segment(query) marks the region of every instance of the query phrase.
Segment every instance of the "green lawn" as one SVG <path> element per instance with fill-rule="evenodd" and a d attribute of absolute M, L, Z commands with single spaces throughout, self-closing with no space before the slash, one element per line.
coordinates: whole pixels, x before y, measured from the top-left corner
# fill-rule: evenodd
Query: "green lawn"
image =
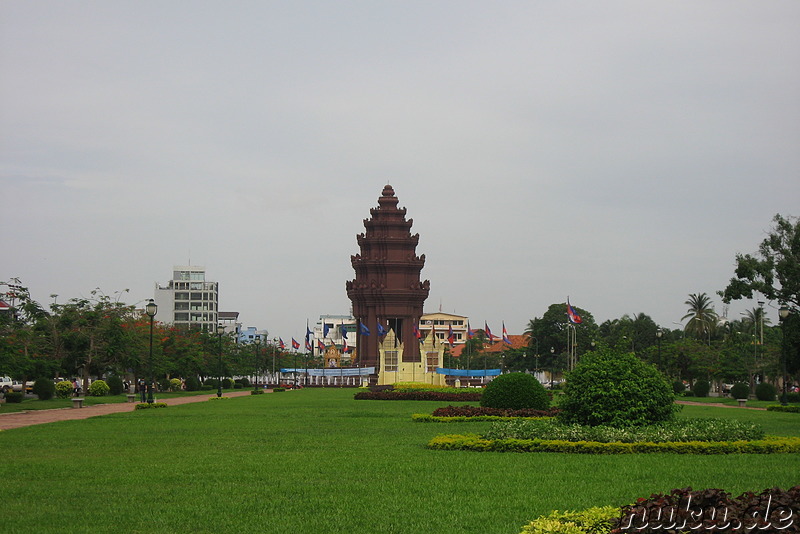
<path fill-rule="evenodd" d="M 9 413 L 25 411 L 55 409 L 72 407 L 72 403 L 71 398 L 64 399 L 54 398 L 44 401 L 34 397 L 24 399 L 21 403 L 7 403 L 0 404 L 0 413 Z M 87 395 L 82 397 L 84 398 L 84 405 L 88 406 L 98 404 L 121 403 L 127 402 L 127 394 L 122 395 L 95 397 Z M 215 394 L 215 390 L 167 392 L 160 392 L 155 395 L 156 400 L 204 394 Z M 139 400 L 139 394 L 136 395 L 137 403 Z M 224 392 L 236 391 L 226 389 Z"/>
<path fill-rule="evenodd" d="M 98 417 L 0 432 L 0 477 L 6 481 L 1 502 L 7 532 L 206 532 L 517 533 L 525 522 L 556 509 L 577 509 L 603 504 L 619 505 L 677 487 L 722 487 L 732 493 L 798 484 L 800 455 L 740 455 L 718 456 L 644 455 L 596 456 L 427 451 L 425 443 L 436 434 L 479 432 L 491 423 L 427 424 L 411 422 L 411 413 L 429 413 L 443 403 L 403 401 L 354 401 L 352 389 L 307 389 Z M 722 408 L 686 406 L 682 415 L 751 418 L 763 423 L 769 433 L 800 436 L 800 416 L 790 414 Z"/>

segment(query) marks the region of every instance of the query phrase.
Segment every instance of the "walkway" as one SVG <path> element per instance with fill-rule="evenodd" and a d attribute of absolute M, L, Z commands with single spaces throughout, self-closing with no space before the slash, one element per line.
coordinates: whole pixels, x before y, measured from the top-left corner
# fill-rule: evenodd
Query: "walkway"
<path fill-rule="evenodd" d="M 113 403 L 88 406 L 79 409 L 69 408 L 42 410 L 37 410 L 0 414 L 0 430 L 4 430 L 59 421 L 86 419 L 92 417 L 109 414 L 134 411 L 136 403 Z M 217 394 L 189 396 L 158 400 L 171 406 L 176 405 L 206 401 Z M 227 392 L 223 396 L 232 397 L 250 395 L 250 390 Z"/>
<path fill-rule="evenodd" d="M 766 408 L 754 407 L 750 406 L 740 407 L 735 405 L 719 403 L 696 402 L 692 401 L 674 401 L 678 404 L 690 405 L 701 406 L 724 407 L 725 408 L 740 408 L 754 410 L 761 410 L 766 411 Z"/>

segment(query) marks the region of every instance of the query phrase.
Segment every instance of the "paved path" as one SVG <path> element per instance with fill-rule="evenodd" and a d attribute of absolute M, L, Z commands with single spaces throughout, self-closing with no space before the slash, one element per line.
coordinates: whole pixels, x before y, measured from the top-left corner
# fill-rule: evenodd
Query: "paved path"
<path fill-rule="evenodd" d="M 101 415 L 133 411 L 137 403 L 112 403 L 87 406 L 80 409 L 68 408 L 41 410 L 37 410 L 0 414 L 0 430 L 4 430 L 59 421 L 85 419 Z M 169 405 L 177 405 L 205 401 L 217 395 L 215 393 L 207 395 L 197 395 L 158 400 Z M 227 392 L 223 396 L 232 397 L 250 395 L 250 390 Z"/>
<path fill-rule="evenodd" d="M 740 408 L 739 406 L 729 404 L 717 403 L 696 402 L 692 401 L 674 401 L 678 404 L 692 405 L 699 406 L 708 406 L 730 408 Z M 756 410 L 761 410 L 766 411 L 766 408 L 762 408 L 749 406 L 741 407 L 745 409 Z"/>

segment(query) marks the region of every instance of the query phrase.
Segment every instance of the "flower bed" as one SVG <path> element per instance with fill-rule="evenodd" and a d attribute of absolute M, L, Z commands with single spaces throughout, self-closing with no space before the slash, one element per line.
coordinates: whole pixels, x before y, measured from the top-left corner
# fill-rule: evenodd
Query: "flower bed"
<path fill-rule="evenodd" d="M 635 443 L 640 442 L 678 442 L 703 441 L 707 442 L 718 441 L 749 441 L 763 439 L 764 431 L 757 424 L 726 419 L 700 418 L 687 418 L 658 424 L 636 427 L 622 428 L 607 426 L 588 426 L 561 423 L 553 420 L 517 420 L 495 424 L 483 437 L 487 439 L 534 439 L 549 440 Z"/>
<path fill-rule="evenodd" d="M 169 405 L 163 402 L 156 402 L 152 403 L 136 403 L 135 410 L 151 409 L 156 408 L 165 408 Z"/>

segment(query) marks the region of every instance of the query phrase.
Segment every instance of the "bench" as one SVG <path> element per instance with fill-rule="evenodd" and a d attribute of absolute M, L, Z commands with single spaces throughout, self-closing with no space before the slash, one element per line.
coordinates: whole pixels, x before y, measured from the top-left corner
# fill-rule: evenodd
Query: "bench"
<path fill-rule="evenodd" d="M 73 398 L 72 400 L 73 404 L 73 408 L 82 408 L 83 406 L 84 398 Z"/>
<path fill-rule="evenodd" d="M 134 403 L 136 398 L 136 395 L 134 394 L 127 394 L 127 402 L 130 403 Z"/>
<path fill-rule="evenodd" d="M 738 405 L 740 407 L 745 407 L 747 399 L 737 399 Z"/>

